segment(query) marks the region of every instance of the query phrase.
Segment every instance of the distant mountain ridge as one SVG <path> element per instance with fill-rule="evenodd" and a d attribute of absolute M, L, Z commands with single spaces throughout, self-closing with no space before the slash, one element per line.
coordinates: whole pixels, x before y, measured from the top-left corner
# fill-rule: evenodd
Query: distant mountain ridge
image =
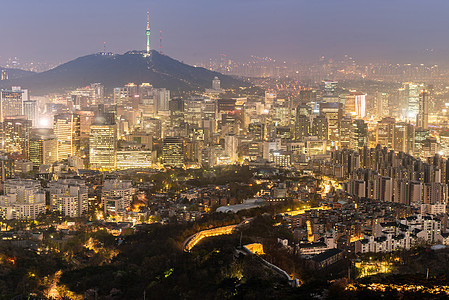
<path fill-rule="evenodd" d="M 19 69 L 11 68 L 0 67 L 0 72 L 5 71 L 9 79 L 17 79 L 32 75 L 36 74 L 35 72 L 23 70 Z"/>
<path fill-rule="evenodd" d="M 123 86 L 131 82 L 138 84 L 145 82 L 152 84 L 155 88 L 166 88 L 175 93 L 190 91 L 199 91 L 211 87 L 212 80 L 216 76 L 220 77 L 222 88 L 235 88 L 241 86 L 248 86 L 249 84 L 229 76 L 201 68 L 188 65 L 153 50 L 146 56 L 140 51 L 131 51 L 124 54 L 110 54 L 102 53 L 83 56 L 47 71 L 15 79 L 0 81 L 0 88 L 8 88 L 14 85 L 18 85 L 30 90 L 33 95 L 41 95 L 53 92 L 62 92 L 86 86 L 92 83 L 102 83 L 109 92 L 115 87 Z"/>

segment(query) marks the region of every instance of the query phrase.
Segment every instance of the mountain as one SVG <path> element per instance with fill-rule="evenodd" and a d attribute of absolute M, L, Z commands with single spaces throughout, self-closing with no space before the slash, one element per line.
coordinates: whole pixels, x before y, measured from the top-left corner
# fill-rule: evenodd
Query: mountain
<path fill-rule="evenodd" d="M 9 79 L 16 79 L 21 78 L 35 74 L 36 74 L 35 72 L 27 71 L 19 69 L 9 68 L 0 67 L 0 73 L 4 71 L 7 75 Z"/>
<path fill-rule="evenodd" d="M 68 62 L 50 70 L 25 77 L 0 82 L 0 88 L 7 88 L 17 85 L 30 90 L 33 95 L 41 95 L 53 92 L 62 92 L 98 82 L 103 84 L 110 93 L 114 87 L 119 87 L 131 82 L 138 84 L 145 82 L 152 84 L 155 88 L 166 88 L 175 94 L 187 91 L 198 91 L 211 87 L 211 82 L 215 76 L 220 77 L 222 88 L 236 88 L 240 86 L 248 86 L 248 83 L 202 68 L 190 66 L 153 50 L 148 56 L 138 51 L 131 51 L 121 55 L 102 53 L 84 56 Z"/>

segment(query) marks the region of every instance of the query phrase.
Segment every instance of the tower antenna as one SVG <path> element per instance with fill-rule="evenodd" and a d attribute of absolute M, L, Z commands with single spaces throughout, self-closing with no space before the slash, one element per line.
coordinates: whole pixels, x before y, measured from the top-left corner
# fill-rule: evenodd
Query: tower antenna
<path fill-rule="evenodd" d="M 146 51 L 148 55 L 150 52 L 150 36 L 151 32 L 150 30 L 149 15 L 149 11 L 147 11 L 147 19 L 146 34 L 147 40 Z"/>
<path fill-rule="evenodd" d="M 106 54 L 106 42 L 104 42 L 103 51 L 104 54 Z"/>

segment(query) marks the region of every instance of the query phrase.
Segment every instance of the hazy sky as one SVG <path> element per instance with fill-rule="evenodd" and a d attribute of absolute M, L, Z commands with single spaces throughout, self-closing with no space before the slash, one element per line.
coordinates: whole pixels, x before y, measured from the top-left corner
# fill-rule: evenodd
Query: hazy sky
<path fill-rule="evenodd" d="M 62 62 L 84 55 L 101 51 L 103 47 L 103 42 L 107 42 L 107 50 L 116 53 L 122 53 L 134 49 L 145 49 L 146 9 L 150 10 L 150 20 L 152 31 L 152 47 L 159 50 L 159 30 L 163 31 L 163 51 L 171 56 L 191 63 L 201 61 L 208 57 L 226 54 L 237 59 L 243 59 L 250 55 L 271 56 L 282 59 L 307 61 L 318 59 L 321 55 L 336 56 L 347 54 L 365 61 L 384 60 L 402 62 L 428 62 L 433 60 L 446 61 L 449 55 L 449 0 L 219 0 L 160 0 L 156 1 L 130 0 L 2 0 L 0 8 L 0 63 L 13 56 L 25 59 L 44 60 L 51 63 Z"/>

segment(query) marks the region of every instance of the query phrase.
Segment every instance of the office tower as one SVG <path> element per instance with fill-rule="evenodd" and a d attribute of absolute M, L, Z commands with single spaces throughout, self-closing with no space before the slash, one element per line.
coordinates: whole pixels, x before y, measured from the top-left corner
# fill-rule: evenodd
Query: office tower
<path fill-rule="evenodd" d="M 162 162 L 164 166 L 173 167 L 182 167 L 184 164 L 184 148 L 183 139 L 178 137 L 166 137 L 163 142 L 162 157 Z"/>
<path fill-rule="evenodd" d="M 268 90 L 266 91 L 265 92 L 265 104 L 271 104 L 275 102 L 277 98 L 277 94 L 276 91 L 272 90 Z"/>
<path fill-rule="evenodd" d="M 310 117 L 302 114 L 297 114 L 296 116 L 295 129 L 295 139 L 299 141 L 300 141 L 305 137 L 310 136 L 311 127 L 310 124 Z"/>
<path fill-rule="evenodd" d="M 271 118 L 273 125 L 277 127 L 278 126 L 285 127 L 290 126 L 291 112 L 291 108 L 289 107 L 289 103 L 286 101 L 279 101 L 272 105 L 270 113 Z"/>
<path fill-rule="evenodd" d="M 323 95 L 322 100 L 325 102 L 339 102 L 338 86 L 338 82 L 336 81 L 334 81 L 326 80 L 322 82 L 322 87 Z"/>
<path fill-rule="evenodd" d="M 50 199 L 50 206 L 52 211 L 61 213 L 63 216 L 74 217 L 80 217 L 88 211 L 88 189 L 84 181 L 85 180 L 71 179 L 60 179 L 60 180 L 51 182 L 49 183 Z"/>
<path fill-rule="evenodd" d="M 439 136 L 440 140 L 440 150 L 443 156 L 445 156 L 447 159 L 449 156 L 449 131 L 446 130 L 446 131 L 441 132 Z"/>
<path fill-rule="evenodd" d="M 422 144 L 424 140 L 426 140 L 429 135 L 429 131 L 424 129 L 416 128 L 414 135 L 414 141 L 413 154 L 415 157 L 419 157 L 421 154 Z"/>
<path fill-rule="evenodd" d="M 92 125 L 90 129 L 89 146 L 89 161 L 91 169 L 102 170 L 112 170 L 116 169 L 117 138 L 117 133 L 116 124 L 113 124 L 105 122 L 97 122 Z"/>
<path fill-rule="evenodd" d="M 389 149 L 393 149 L 394 129 L 395 122 L 396 122 L 394 118 L 388 117 L 386 117 L 377 123 L 376 130 L 376 144 L 377 144 L 383 147 L 388 147 Z"/>
<path fill-rule="evenodd" d="M 428 136 L 426 139 L 421 142 L 421 151 L 420 156 L 422 160 L 426 160 L 427 158 L 435 155 L 439 150 L 438 143 L 436 138 L 431 136 Z"/>
<path fill-rule="evenodd" d="M 156 113 L 156 109 L 154 95 L 154 90 L 152 85 L 148 83 L 142 83 L 139 87 L 139 104 L 140 102 L 139 108 L 143 110 L 143 116 L 152 115 L 152 116 Z"/>
<path fill-rule="evenodd" d="M 80 138 L 81 140 L 85 139 L 84 140 L 89 138 L 90 130 L 90 126 L 94 123 L 95 119 L 95 113 L 92 111 L 78 111 L 75 113 L 79 116 L 80 122 Z"/>
<path fill-rule="evenodd" d="M 203 100 L 201 99 L 189 99 L 184 101 L 184 122 L 190 126 L 188 127 L 199 127 L 201 126 L 202 116 L 202 108 Z"/>
<path fill-rule="evenodd" d="M 28 100 L 28 90 L 22 90 L 21 87 L 12 87 L 12 90 L 0 90 L 0 121 L 2 122 L 7 117 L 23 116 L 23 101 Z"/>
<path fill-rule="evenodd" d="M 340 122 L 342 118 L 343 114 L 343 108 L 341 103 L 320 103 L 320 115 L 321 115 L 327 118 L 328 126 L 328 132 L 329 140 L 335 142 L 339 141 L 340 126 Z"/>
<path fill-rule="evenodd" d="M 415 121 L 417 116 L 419 112 L 419 95 L 420 91 L 423 87 L 423 84 L 407 83 L 405 83 L 404 85 L 406 100 L 407 98 L 407 106 L 408 104 L 406 118 L 410 120 Z"/>
<path fill-rule="evenodd" d="M 428 129 L 429 100 L 430 96 L 429 92 L 426 90 L 421 90 L 419 96 L 419 112 L 417 116 L 417 127 L 426 130 Z"/>
<path fill-rule="evenodd" d="M 32 121 L 32 126 L 35 127 L 36 127 L 38 118 L 38 110 L 37 101 L 33 100 L 26 100 L 24 101 L 23 102 L 23 115 L 27 117 L 28 120 Z"/>
<path fill-rule="evenodd" d="M 248 127 L 248 134 L 256 141 L 260 141 L 264 140 L 265 136 L 265 128 L 264 124 L 260 123 L 250 123 Z"/>
<path fill-rule="evenodd" d="M 5 151 L 5 152 L 18 154 L 22 158 L 27 158 L 29 149 L 29 143 L 30 135 L 32 127 L 31 121 L 24 119 L 20 117 L 7 117 L 1 124 L 1 150 Z"/>
<path fill-rule="evenodd" d="M 15 176 L 15 170 L 14 159 L 10 158 L 6 155 L 0 155 L 0 182 L 4 183 L 3 182 L 7 179 L 12 178 Z"/>
<path fill-rule="evenodd" d="M 376 94 L 375 103 L 375 107 L 376 115 L 379 119 L 380 118 L 386 117 L 390 115 L 390 109 L 388 101 L 389 94 L 382 92 L 377 92 Z"/>
<path fill-rule="evenodd" d="M 312 135 L 318 137 L 318 139 L 326 141 L 329 139 L 329 134 L 328 130 L 329 127 L 327 118 L 324 116 L 318 116 L 313 119 L 312 126 Z"/>
<path fill-rule="evenodd" d="M 229 134 L 225 136 L 225 155 L 227 155 L 230 159 L 231 163 L 235 163 L 237 161 L 238 155 L 238 140 L 236 136 L 232 134 Z"/>
<path fill-rule="evenodd" d="M 406 123 L 396 123 L 393 128 L 393 149 L 398 152 L 403 152 L 407 153 L 407 136 L 408 138 L 407 130 L 408 124 Z"/>
<path fill-rule="evenodd" d="M 354 131 L 353 136 L 354 146 L 357 150 L 357 148 L 362 148 L 368 145 L 368 127 L 367 123 L 363 120 L 362 119 L 358 119 L 353 121 L 353 125 Z"/>
<path fill-rule="evenodd" d="M 354 148 L 354 131 L 353 120 L 349 114 L 348 114 L 344 116 L 343 115 L 340 126 L 340 147 L 350 149 Z"/>
<path fill-rule="evenodd" d="M 38 167 L 41 165 L 50 165 L 58 160 L 57 152 L 57 148 L 58 144 L 57 138 L 53 131 L 49 129 L 33 129 L 30 139 L 29 148 L 29 160 L 32 161 L 34 166 Z"/>
<path fill-rule="evenodd" d="M 151 150 L 143 149 L 135 149 L 131 148 L 122 148 L 117 150 L 117 169 L 120 170 L 124 169 L 141 168 L 151 168 L 156 158 L 156 152 Z"/>
<path fill-rule="evenodd" d="M 156 89 L 154 90 L 154 94 L 156 106 L 156 111 L 158 114 L 163 113 L 168 113 L 169 109 L 170 93 L 170 91 L 164 88 L 159 88 L 161 89 Z"/>
<path fill-rule="evenodd" d="M 58 147 L 57 154 L 58 160 L 66 159 L 70 156 L 80 156 L 80 119 L 79 115 L 75 114 L 59 114 L 54 116 L 54 124 L 53 129 L 58 141 Z"/>
<path fill-rule="evenodd" d="M 412 155 L 414 154 L 415 140 L 415 126 L 409 123 L 408 122 L 406 126 L 407 128 L 407 132 L 406 149 L 406 153 Z"/>
<path fill-rule="evenodd" d="M 219 78 L 218 77 L 214 77 L 213 81 L 212 82 L 212 89 L 216 91 L 222 90 L 221 89 L 221 83 Z"/>
<path fill-rule="evenodd" d="M 114 100 L 114 104 L 118 105 L 122 105 L 128 103 L 130 98 L 130 96 L 129 89 L 125 87 L 118 87 L 114 88 L 113 96 Z"/>
<path fill-rule="evenodd" d="M 351 91 L 350 94 L 345 97 L 345 113 L 358 118 L 362 118 L 366 117 L 366 94 L 359 92 L 355 91 Z"/>

